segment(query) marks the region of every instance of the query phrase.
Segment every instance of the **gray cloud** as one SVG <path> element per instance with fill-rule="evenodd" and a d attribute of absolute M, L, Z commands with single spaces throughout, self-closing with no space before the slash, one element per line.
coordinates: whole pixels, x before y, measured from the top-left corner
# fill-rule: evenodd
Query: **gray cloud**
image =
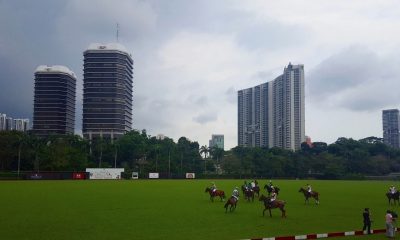
<path fill-rule="evenodd" d="M 399 62 L 398 57 L 386 56 L 380 56 L 366 47 L 356 46 L 352 46 L 330 57 L 323 61 L 309 72 L 307 77 L 308 92 L 307 97 L 309 97 L 311 102 L 324 106 L 344 108 L 355 111 L 371 111 L 381 109 L 400 102 L 400 95 L 392 90 L 400 88 L 399 78 L 400 74 L 398 71 L 394 71 Z"/>
<path fill-rule="evenodd" d="M 233 87 L 229 87 L 226 91 L 225 94 L 225 98 L 227 102 L 231 104 L 235 104 L 237 101 L 237 92 Z"/>
<path fill-rule="evenodd" d="M 379 15 L 373 14 L 380 3 L 371 1 L 361 5 L 368 11 L 356 11 L 357 7 L 348 8 L 346 3 L 346 11 L 335 11 L 344 6 L 342 1 L 334 1 L 327 6 L 316 1 L 310 3 L 249 1 L 175 0 L 168 1 L 150 0 L 123 0 L 116 2 L 109 0 L 70 0 L 0 1 L 0 110 L 14 117 L 32 117 L 33 103 L 33 72 L 38 65 L 65 65 L 77 74 L 76 129 L 81 129 L 82 105 L 83 51 L 92 42 L 115 42 L 116 23 L 120 23 L 120 41 L 132 52 L 134 61 L 134 128 L 146 128 L 150 134 L 164 133 L 173 138 L 185 136 L 205 144 L 213 132 L 225 133 L 228 147 L 236 146 L 236 112 L 237 90 L 253 86 L 274 79 L 289 61 L 304 63 L 307 71 L 306 75 L 307 101 L 312 106 L 346 109 L 355 117 L 359 111 L 369 111 L 388 106 L 395 107 L 400 100 L 396 90 L 400 88 L 398 50 L 390 44 L 398 42 L 397 25 L 398 15 L 393 12 L 388 20 L 386 12 L 398 8 L 396 3 L 379 8 Z M 334 54 L 339 48 L 353 46 Z M 285 9 L 285 4 L 297 7 Z M 394 52 L 390 56 L 381 52 Z M 202 123 L 202 128 L 195 128 Z"/>
<path fill-rule="evenodd" d="M 216 112 L 207 112 L 207 113 L 203 113 L 198 115 L 195 117 L 193 117 L 193 120 L 198 123 L 203 124 L 201 125 L 211 122 L 216 121 L 218 117 Z"/>

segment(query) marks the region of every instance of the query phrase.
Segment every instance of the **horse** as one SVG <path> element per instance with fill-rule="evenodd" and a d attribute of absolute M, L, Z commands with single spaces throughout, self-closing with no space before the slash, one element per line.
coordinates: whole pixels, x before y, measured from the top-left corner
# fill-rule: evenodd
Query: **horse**
<path fill-rule="evenodd" d="M 396 205 L 396 200 L 398 205 L 400 204 L 399 201 L 400 203 L 400 194 L 397 190 L 393 195 L 391 192 L 387 192 L 386 195 L 388 199 L 389 205 L 391 205 L 391 200 L 393 200 L 393 204 Z"/>
<path fill-rule="evenodd" d="M 244 195 L 247 188 L 247 185 L 242 185 L 241 188 L 243 195 Z"/>
<path fill-rule="evenodd" d="M 230 207 L 230 212 L 234 211 L 236 208 L 237 202 L 238 200 L 233 196 L 231 196 L 227 201 L 225 205 L 224 206 L 225 210 L 226 208 L 226 214 L 228 210 L 229 205 Z"/>
<path fill-rule="evenodd" d="M 300 193 L 301 191 L 304 195 L 305 199 L 305 204 L 308 203 L 309 203 L 309 198 L 314 198 L 316 202 L 317 206 L 319 203 L 319 193 L 315 191 L 311 191 L 311 193 L 309 192 L 305 189 L 301 187 L 299 190 Z"/>
<path fill-rule="evenodd" d="M 225 198 L 225 194 L 224 191 L 220 190 L 218 190 L 212 191 L 208 186 L 205 190 L 205 192 L 209 192 L 210 196 L 210 200 L 213 202 L 214 197 L 218 197 L 216 196 L 220 197 L 220 198 L 222 202 Z"/>
<path fill-rule="evenodd" d="M 266 189 L 268 193 L 268 196 L 270 196 L 270 193 L 271 195 L 273 189 L 272 188 L 272 187 L 267 184 L 264 186 L 264 189 Z M 279 188 L 275 186 L 274 189 L 275 192 L 278 196 L 279 194 L 280 189 Z"/>
<path fill-rule="evenodd" d="M 265 212 L 268 208 L 269 212 L 271 218 L 272 217 L 271 210 L 271 209 L 278 208 L 279 208 L 282 213 L 281 217 L 284 218 L 286 218 L 286 211 L 284 208 L 286 203 L 284 201 L 280 200 L 276 200 L 272 202 L 270 202 L 271 197 L 267 197 L 263 195 L 262 194 L 259 198 L 259 201 L 263 201 L 264 203 L 264 207 L 265 207 L 263 211 L 263 217 L 265 214 Z"/>
<path fill-rule="evenodd" d="M 255 192 L 254 193 L 258 194 L 257 195 L 258 198 L 259 196 L 260 188 L 257 184 L 256 186 L 251 189 Z"/>
<path fill-rule="evenodd" d="M 250 189 L 246 189 L 244 192 L 245 199 L 246 199 L 250 202 L 251 199 L 253 203 L 254 201 L 254 191 L 253 191 Z"/>

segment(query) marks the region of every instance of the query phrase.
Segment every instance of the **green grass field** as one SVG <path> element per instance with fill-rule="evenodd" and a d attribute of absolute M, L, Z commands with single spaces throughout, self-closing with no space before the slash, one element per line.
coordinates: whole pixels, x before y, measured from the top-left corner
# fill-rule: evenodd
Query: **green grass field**
<path fill-rule="evenodd" d="M 320 181 L 274 180 L 274 184 L 282 188 L 278 198 L 287 201 L 287 219 L 281 219 L 279 210 L 274 210 L 272 219 L 268 215 L 262 217 L 263 204 L 257 200 L 253 202 L 245 202 L 242 196 L 234 213 L 225 213 L 224 202 L 210 202 L 208 194 L 204 193 L 205 188 L 212 180 L 131 180 L 111 181 L 0 181 L 0 239 L 112 239 L 240 239 L 256 237 L 263 237 L 356 230 L 362 228 L 362 212 L 364 207 L 369 207 L 374 221 L 371 228 L 384 228 L 384 216 L 387 208 L 400 212 L 399 206 L 389 207 L 384 193 L 393 182 L 371 181 Z M 297 190 L 309 182 L 320 194 L 321 204 L 317 207 L 311 199 L 310 205 L 305 205 L 303 196 Z M 218 187 L 230 195 L 234 187 L 242 184 L 243 180 L 215 180 Z M 385 239 L 384 235 L 338 238 L 339 239 Z M 265 185 L 267 180 L 259 180 L 261 187 Z"/>

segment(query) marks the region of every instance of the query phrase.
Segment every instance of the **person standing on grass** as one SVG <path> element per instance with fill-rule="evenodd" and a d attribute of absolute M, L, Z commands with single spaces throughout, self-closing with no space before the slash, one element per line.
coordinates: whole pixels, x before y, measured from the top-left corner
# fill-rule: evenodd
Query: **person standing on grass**
<path fill-rule="evenodd" d="M 362 231 L 363 229 L 363 231 L 367 230 L 367 234 L 371 234 L 371 222 L 369 208 L 365 208 L 363 214 L 363 223 L 364 223 Z"/>
<path fill-rule="evenodd" d="M 386 232 L 386 236 L 390 238 L 394 238 L 394 220 L 395 220 L 393 216 L 391 211 L 389 210 L 388 209 L 385 216 Z"/>

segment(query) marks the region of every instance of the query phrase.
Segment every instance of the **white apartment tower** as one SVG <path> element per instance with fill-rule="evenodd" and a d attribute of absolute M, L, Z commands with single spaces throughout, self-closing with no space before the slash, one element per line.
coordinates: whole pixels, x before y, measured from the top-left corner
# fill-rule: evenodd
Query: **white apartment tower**
<path fill-rule="evenodd" d="M 300 149 L 301 144 L 305 139 L 305 118 L 304 65 L 294 65 L 290 64 L 284 68 L 284 73 L 276 78 L 272 81 L 250 88 L 238 91 L 238 142 L 239 146 L 257 147 L 278 147 L 286 149 L 296 150 Z"/>

